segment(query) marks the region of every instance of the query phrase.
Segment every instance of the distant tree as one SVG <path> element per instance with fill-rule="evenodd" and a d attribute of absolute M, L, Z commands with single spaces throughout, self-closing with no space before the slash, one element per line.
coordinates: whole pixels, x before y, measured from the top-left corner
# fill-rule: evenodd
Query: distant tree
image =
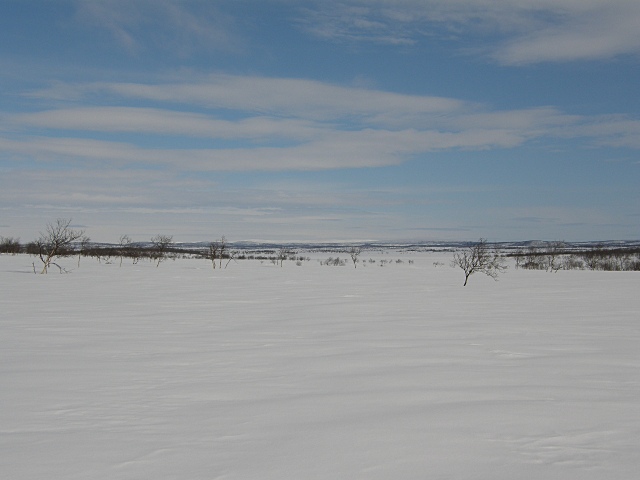
<path fill-rule="evenodd" d="M 8 253 L 14 255 L 20 253 L 21 249 L 19 238 L 7 237 L 0 237 L 0 253 Z"/>
<path fill-rule="evenodd" d="M 218 243 L 219 251 L 219 268 L 222 268 L 222 260 L 225 254 L 227 246 L 227 241 L 225 236 L 223 235 L 217 243 Z"/>
<path fill-rule="evenodd" d="M 129 253 L 131 248 L 132 241 L 129 236 L 125 234 L 119 238 L 118 251 L 120 258 L 120 262 L 119 266 L 121 267 L 123 261 L 123 257 Z"/>
<path fill-rule="evenodd" d="M 276 262 L 280 262 L 280 266 L 282 267 L 284 261 L 291 257 L 294 257 L 297 253 L 293 250 L 289 249 L 285 247 L 283 247 L 279 249 L 277 253 Z"/>
<path fill-rule="evenodd" d="M 470 276 L 476 273 L 482 273 L 496 280 L 500 274 L 507 268 L 502 257 L 496 249 L 491 249 L 488 245 L 486 239 L 481 238 L 479 241 L 461 252 L 456 252 L 451 263 L 451 267 L 459 267 L 465 272 L 465 280 L 463 286 L 467 286 L 466 285 Z"/>
<path fill-rule="evenodd" d="M 46 274 L 51 265 L 57 266 L 61 273 L 65 270 L 53 261 L 58 257 L 69 254 L 69 250 L 72 244 L 82 238 L 84 234 L 84 230 L 75 230 L 70 227 L 71 219 L 57 219 L 55 223 L 51 223 L 47 224 L 45 232 L 40 234 L 40 238 L 36 242 L 38 254 L 43 264 L 43 268 L 40 274 Z"/>
<path fill-rule="evenodd" d="M 545 249 L 546 270 L 552 272 L 556 272 L 562 268 L 562 262 L 560 262 L 560 258 L 566 249 L 566 245 L 564 241 L 555 241 L 553 242 L 549 242 Z"/>
<path fill-rule="evenodd" d="M 83 236 L 79 239 L 78 254 L 78 267 L 79 269 L 81 256 L 85 254 L 88 248 L 88 246 L 90 242 L 90 238 L 87 236 Z"/>
<path fill-rule="evenodd" d="M 354 266 L 354 268 L 357 268 L 358 258 L 362 251 L 361 247 L 351 246 L 347 251 L 347 252 L 350 256 L 353 262 Z"/>
<path fill-rule="evenodd" d="M 204 255 L 204 256 L 212 262 L 212 267 L 215 271 L 216 265 L 216 260 L 218 259 L 219 251 L 219 247 L 217 242 L 211 242 L 208 246 L 208 248 Z"/>
<path fill-rule="evenodd" d="M 521 262 L 518 262 L 518 266 L 522 267 L 522 268 L 534 270 L 539 269 L 545 269 L 544 260 L 543 256 L 541 255 L 539 247 L 534 244 L 530 244 L 524 251 Z"/>
<path fill-rule="evenodd" d="M 206 252 L 204 255 L 207 258 L 212 262 L 212 268 L 215 269 L 216 267 L 216 262 L 217 260 L 220 268 L 222 268 L 222 260 L 226 250 L 227 244 L 226 236 L 222 236 L 220 239 L 210 243 Z"/>
<path fill-rule="evenodd" d="M 39 247 L 38 242 L 39 241 L 36 240 L 29 242 L 25 245 L 24 250 L 25 253 L 29 255 L 37 256 L 39 253 Z"/>
<path fill-rule="evenodd" d="M 157 263 L 156 267 L 159 267 L 159 265 L 166 257 L 170 246 L 173 240 L 173 236 L 163 235 L 157 235 L 151 239 L 152 247 L 152 258 L 156 259 Z"/>
<path fill-rule="evenodd" d="M 604 254 L 604 245 L 598 243 L 594 248 L 586 251 L 581 254 L 581 258 L 588 269 L 593 270 L 597 270 L 601 263 L 602 258 Z"/>
<path fill-rule="evenodd" d="M 237 263 L 236 258 L 237 257 L 238 257 L 240 252 L 236 250 L 229 250 L 227 254 L 227 261 L 224 268 L 226 269 L 231 261 L 233 261 Z"/>
<path fill-rule="evenodd" d="M 515 268 L 521 268 L 531 270 L 548 270 L 547 257 L 546 255 L 547 251 L 545 245 L 551 245 L 547 243 L 535 242 L 520 250 L 515 253 L 508 255 L 515 258 Z"/>

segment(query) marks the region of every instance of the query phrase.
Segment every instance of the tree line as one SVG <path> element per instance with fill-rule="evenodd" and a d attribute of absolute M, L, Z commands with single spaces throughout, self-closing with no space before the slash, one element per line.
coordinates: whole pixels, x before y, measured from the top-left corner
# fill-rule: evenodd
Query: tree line
<path fill-rule="evenodd" d="M 271 251 L 265 251 L 263 255 L 249 255 L 230 247 L 224 236 L 202 248 L 184 248 L 173 243 L 173 236 L 157 234 L 147 242 L 133 242 L 128 235 L 122 235 L 116 245 L 93 244 L 83 230 L 72 227 L 70 219 L 59 219 L 48 224 L 37 240 L 22 245 L 19 239 L 10 237 L 0 237 L 0 253 L 11 254 L 25 253 L 37 257 L 41 262 L 40 274 L 46 274 L 54 265 L 62 273 L 68 271 L 57 262 L 60 258 L 77 256 L 78 267 L 82 257 L 91 257 L 111 263 L 118 262 L 121 266 L 124 259 L 131 259 L 134 264 L 146 258 L 158 267 L 166 259 L 184 256 L 203 258 L 210 261 L 213 269 L 226 268 L 231 262 L 242 259 L 270 260 L 273 264 L 282 266 L 285 260 L 293 260 L 299 265 L 308 258 L 298 256 L 296 251 L 285 247 Z M 560 241 L 540 243 L 505 254 L 482 238 L 454 253 L 451 267 L 463 269 L 465 287 L 473 274 L 481 273 L 497 280 L 506 269 L 506 257 L 514 257 L 516 268 L 556 272 L 560 270 L 583 269 L 613 271 L 640 271 L 640 247 L 622 248 L 605 248 L 603 244 L 592 248 L 574 249 Z M 362 247 L 351 246 L 345 252 L 351 259 L 355 269 L 358 265 Z M 331 258 L 323 264 L 332 265 L 344 265 L 347 261 Z M 34 262 L 34 273 L 38 273 Z"/>
<path fill-rule="evenodd" d="M 510 254 L 515 260 L 515 268 L 534 270 L 542 270 L 550 272 L 557 272 L 561 270 L 577 270 L 622 271 L 640 271 L 640 248 L 636 247 L 622 248 L 607 248 L 603 245 L 597 245 L 592 248 L 584 248 L 578 249 L 570 248 L 565 242 L 556 241 L 554 242 L 547 242 L 537 245 L 532 245 L 520 251 Z"/>
<path fill-rule="evenodd" d="M 155 263 L 157 268 L 164 260 L 180 257 L 195 257 L 210 260 L 213 269 L 224 269 L 233 261 L 245 259 L 268 260 L 281 266 L 285 260 L 294 260 L 298 262 L 309 258 L 299 257 L 294 249 L 287 248 L 248 255 L 236 249 L 232 249 L 224 236 L 201 248 L 183 248 L 173 242 L 173 236 L 159 234 L 153 237 L 147 242 L 135 242 L 127 235 L 122 235 L 117 244 L 108 245 L 91 243 L 90 239 L 83 230 L 72 227 L 70 219 L 59 219 L 48 224 L 38 239 L 21 245 L 19 238 L 7 237 L 0 237 L 0 253 L 11 254 L 28 254 L 36 257 L 42 262 L 38 272 L 45 275 L 52 267 L 57 267 L 60 273 L 66 273 L 66 269 L 57 262 L 61 258 L 78 256 L 78 268 L 82 257 L 92 257 L 101 262 L 122 264 L 124 259 L 130 259 L 134 265 L 145 259 Z M 34 273 L 36 268 L 34 262 Z"/>

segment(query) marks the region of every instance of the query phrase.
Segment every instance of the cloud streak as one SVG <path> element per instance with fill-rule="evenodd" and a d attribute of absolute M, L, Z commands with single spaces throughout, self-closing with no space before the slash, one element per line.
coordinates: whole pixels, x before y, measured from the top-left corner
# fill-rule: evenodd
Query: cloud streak
<path fill-rule="evenodd" d="M 294 138 L 298 139 L 311 138 L 323 130 L 320 126 L 309 121 L 258 116 L 232 121 L 214 118 L 208 115 L 154 108 L 116 107 L 84 107 L 43 111 L 35 113 L 15 115 L 11 121 L 25 126 L 64 130 L 77 130 L 107 132 L 126 132 L 178 135 L 209 138 L 236 139 Z"/>
<path fill-rule="evenodd" d="M 126 102 L 134 105 L 152 100 L 168 108 L 139 106 L 73 106 L 5 116 L 0 124 L 0 130 L 18 132 L 12 136 L 0 137 L 0 146 L 7 152 L 46 161 L 69 161 L 121 165 L 154 165 L 190 171 L 240 171 L 317 170 L 392 166 L 424 153 L 451 150 L 480 150 L 513 148 L 535 139 L 588 139 L 590 144 L 640 148 L 640 121 L 622 115 L 596 116 L 591 117 L 565 114 L 552 106 L 514 110 L 492 110 L 487 106 L 450 98 L 401 94 L 364 88 L 346 87 L 302 79 L 213 75 L 205 81 L 164 84 L 114 83 L 58 84 L 50 89 L 33 92 L 30 96 L 46 103 L 53 99 L 81 105 L 85 97 L 111 104 Z M 159 147 L 168 136 L 178 141 L 170 148 Z M 126 134 L 145 134 L 144 140 L 129 141 Z M 40 133 L 24 134 L 35 129 Z M 195 140 L 202 145 L 191 147 Z M 194 106 L 202 113 L 193 113 Z"/>
<path fill-rule="evenodd" d="M 640 3 L 624 0 L 542 0 L 535 2 L 519 0 L 330 0 L 321 2 L 312 2 L 301 12 L 300 21 L 301 26 L 312 34 L 325 39 L 342 42 L 370 42 L 397 45 L 412 45 L 429 38 L 439 38 L 455 42 L 462 32 L 475 35 L 479 42 L 472 51 L 476 54 L 482 51 L 496 62 L 508 65 L 522 65 L 545 62 L 606 59 L 620 55 L 640 53 Z"/>
<path fill-rule="evenodd" d="M 189 57 L 196 51 L 237 51 L 243 42 L 233 32 L 234 19 L 217 8 L 210 2 L 177 2 L 169 0 L 93 0 L 89 2 L 76 0 L 76 19 L 79 24 L 93 29 L 97 28 L 109 33 L 119 46 L 131 55 L 137 56 L 158 48 L 177 57 Z"/>

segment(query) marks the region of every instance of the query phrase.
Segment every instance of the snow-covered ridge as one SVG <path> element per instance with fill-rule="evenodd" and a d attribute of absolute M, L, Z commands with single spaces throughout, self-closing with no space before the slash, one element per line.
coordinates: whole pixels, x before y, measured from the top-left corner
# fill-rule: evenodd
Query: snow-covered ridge
<path fill-rule="evenodd" d="M 228 248 L 246 251 L 262 252 L 273 251 L 283 248 L 305 252 L 343 252 L 354 246 L 360 247 L 364 250 L 373 251 L 425 252 L 452 251 L 470 246 L 474 241 L 457 242 L 451 241 L 431 242 L 340 242 L 326 243 L 276 242 L 228 241 Z M 607 240 L 604 241 L 563 242 L 563 246 L 567 251 L 600 248 L 610 249 L 619 248 L 640 248 L 640 240 Z M 543 247 L 551 242 L 538 240 L 515 242 L 490 242 L 490 244 L 506 252 L 515 251 L 533 246 Z M 199 250 L 206 249 L 210 242 L 174 242 L 171 246 L 189 250 Z M 133 245 L 145 248 L 152 247 L 151 242 L 137 242 Z M 117 247 L 115 244 L 92 242 L 92 245 L 107 247 Z"/>

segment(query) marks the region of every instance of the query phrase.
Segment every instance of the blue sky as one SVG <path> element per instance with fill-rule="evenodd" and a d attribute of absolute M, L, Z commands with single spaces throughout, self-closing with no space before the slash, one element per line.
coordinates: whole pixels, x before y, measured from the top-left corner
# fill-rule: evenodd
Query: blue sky
<path fill-rule="evenodd" d="M 140 242 L 162 232 L 179 241 L 209 241 L 224 235 L 230 240 L 301 241 L 438 240 L 592 240 L 640 239 L 640 2 L 628 0 L 102 0 L 3 0 L 0 4 L 0 235 L 32 240 L 55 218 L 70 218 L 95 241 L 116 242 L 123 233 Z"/>

